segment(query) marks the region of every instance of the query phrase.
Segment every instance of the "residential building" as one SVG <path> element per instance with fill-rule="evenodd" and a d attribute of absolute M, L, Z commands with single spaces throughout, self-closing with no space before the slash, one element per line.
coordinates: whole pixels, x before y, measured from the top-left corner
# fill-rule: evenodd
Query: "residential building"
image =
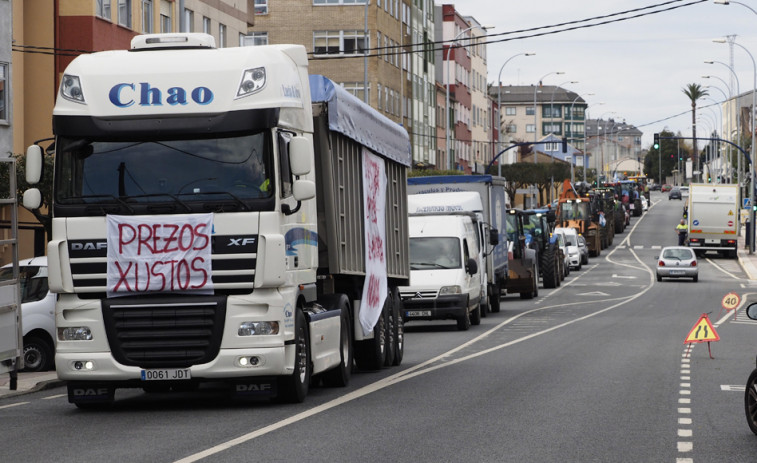
<path fill-rule="evenodd" d="M 432 39 L 434 12 L 432 0 L 350 0 L 278 0 L 274 2 L 256 0 L 256 24 L 249 29 L 245 44 L 284 43 L 295 43 L 304 45 L 310 55 L 310 73 L 326 76 L 407 129 L 411 137 L 414 164 L 436 164 L 436 149 L 433 129 L 436 125 L 434 60 Z"/>
<path fill-rule="evenodd" d="M 5 158 L 13 154 L 13 131 L 11 83 L 12 47 L 12 3 L 6 0 L 0 0 L 0 158 Z M 12 213 L 12 205 L 1 205 L 0 210 L 0 241 L 12 238 L 10 231 L 10 224 Z M 13 249 L 11 245 L 0 245 L 0 266 L 10 262 Z M 8 191 L 8 184 L 0 186 L 0 194 L 3 198 Z M 0 168 L 5 168 L 4 163 Z"/>
<path fill-rule="evenodd" d="M 471 70 L 469 80 L 469 90 L 471 94 L 471 111 L 470 115 L 471 137 L 471 153 L 472 163 L 471 170 L 476 173 L 483 173 L 491 158 L 491 131 L 490 118 L 491 100 L 487 92 L 487 81 L 486 30 L 472 17 L 468 16 L 464 18 L 469 25 L 472 41 L 466 48 L 471 57 Z"/>
<path fill-rule="evenodd" d="M 607 179 L 613 179 L 616 175 L 622 176 L 624 172 L 630 172 L 637 173 L 643 171 L 643 164 L 641 139 L 643 134 L 638 128 L 623 121 L 617 121 L 613 119 L 588 119 L 585 126 L 586 144 L 586 151 L 589 156 L 589 167 L 597 171 Z"/>
<path fill-rule="evenodd" d="M 579 151 L 584 151 L 584 137 L 586 101 L 575 92 L 556 86 L 524 86 L 489 86 L 489 96 L 495 101 L 500 101 L 500 126 L 501 141 L 500 145 L 503 149 L 513 142 L 532 142 L 539 141 L 551 134 L 559 138 L 566 137 L 570 145 Z M 503 163 L 512 163 L 521 161 L 518 157 L 518 150 L 512 149 L 503 156 Z M 545 153 L 544 147 L 535 145 L 536 153 Z"/>

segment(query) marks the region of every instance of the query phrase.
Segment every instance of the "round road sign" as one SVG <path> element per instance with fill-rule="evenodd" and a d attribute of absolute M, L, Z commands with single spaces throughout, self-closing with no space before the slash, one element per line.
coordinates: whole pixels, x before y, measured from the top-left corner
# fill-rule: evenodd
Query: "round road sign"
<path fill-rule="evenodd" d="M 732 292 L 725 295 L 722 301 L 722 307 L 726 310 L 732 310 L 739 306 L 740 298 L 737 294 Z"/>

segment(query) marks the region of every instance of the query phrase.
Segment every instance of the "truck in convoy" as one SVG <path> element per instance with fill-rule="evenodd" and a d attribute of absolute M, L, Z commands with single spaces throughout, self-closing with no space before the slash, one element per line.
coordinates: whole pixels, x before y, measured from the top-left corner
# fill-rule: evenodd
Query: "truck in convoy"
<path fill-rule="evenodd" d="M 490 175 L 448 175 L 446 176 L 425 176 L 408 178 L 408 194 L 420 194 L 450 192 L 475 192 L 479 194 L 483 208 L 484 223 L 488 223 L 489 229 L 496 230 L 496 244 L 489 243 L 484 247 L 485 261 L 485 269 L 487 280 L 487 297 L 490 311 L 496 313 L 500 311 L 500 298 L 505 288 L 508 275 L 508 243 L 505 229 L 508 204 L 504 178 Z"/>
<path fill-rule="evenodd" d="M 9 217 L 9 226 L 4 233 L 0 230 L 0 255 L 9 256 L 12 272 L 8 272 L 10 278 L 0 278 L 0 374 L 10 374 L 9 389 L 17 390 L 18 371 L 24 367 L 23 360 L 23 347 L 20 286 L 20 279 L 18 256 L 18 222 L 16 192 L 16 165 L 14 157 L 0 158 L 0 167 L 3 171 L 1 177 L 7 176 L 9 181 L 0 188 L 0 216 Z"/>
<path fill-rule="evenodd" d="M 130 49 L 77 56 L 65 70 L 53 114 L 55 160 L 52 238 L 47 247 L 50 289 L 58 294 L 56 310 L 57 343 L 55 361 L 58 376 L 67 382 L 69 401 L 83 408 L 113 401 L 115 389 L 134 387 L 149 390 L 192 390 L 204 382 L 226 383 L 235 396 L 275 397 L 290 402 L 303 401 L 315 374 L 327 385 L 346 386 L 353 368 L 376 369 L 403 361 L 404 340 L 398 288 L 409 281 L 406 176 L 410 161 L 408 132 L 322 76 L 308 76 L 307 53 L 302 45 L 276 45 L 217 49 L 210 34 L 136 35 Z M 27 151 L 27 169 L 40 170 L 42 148 L 34 144 Z M 23 197 L 32 206 L 39 192 L 30 188 Z"/>
<path fill-rule="evenodd" d="M 688 199 L 688 246 L 695 250 L 696 254 L 700 256 L 709 251 L 716 251 L 724 257 L 737 258 L 737 239 L 739 235 L 739 211 L 740 205 L 738 184 L 708 184 L 691 184 Z"/>

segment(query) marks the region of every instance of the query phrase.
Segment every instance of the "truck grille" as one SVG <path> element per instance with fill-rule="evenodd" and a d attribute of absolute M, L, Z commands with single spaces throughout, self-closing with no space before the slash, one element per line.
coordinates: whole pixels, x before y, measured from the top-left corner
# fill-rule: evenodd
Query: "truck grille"
<path fill-rule="evenodd" d="M 217 356 L 222 339 L 227 299 L 223 296 L 204 296 L 182 297 L 170 296 L 161 297 L 119 298 L 102 301 L 103 318 L 110 347 L 114 357 L 121 364 L 146 368 L 174 367 L 179 368 L 209 362 Z"/>

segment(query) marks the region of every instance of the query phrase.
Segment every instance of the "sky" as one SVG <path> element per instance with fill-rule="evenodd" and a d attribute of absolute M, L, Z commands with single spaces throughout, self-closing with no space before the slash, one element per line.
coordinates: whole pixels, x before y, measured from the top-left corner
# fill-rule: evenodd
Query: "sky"
<path fill-rule="evenodd" d="M 757 15 L 744 5 L 757 11 L 757 0 L 742 0 L 725 5 L 699 0 L 459 0 L 453 3 L 462 16 L 471 16 L 483 26 L 495 26 L 488 30 L 488 81 L 496 85 L 501 70 L 502 85 L 532 85 L 544 76 L 543 85 L 557 85 L 577 93 L 588 102 L 588 118 L 616 119 L 634 125 L 643 132 L 642 148 L 649 148 L 654 134 L 664 129 L 691 137 L 691 101 L 682 91 L 688 84 L 699 83 L 710 94 L 699 102 L 699 106 L 712 105 L 696 112 L 702 116 L 697 133 L 721 127 L 721 115 L 716 103 L 722 102 L 731 90 L 736 94 L 735 74 L 742 94 L 754 88 L 755 72 L 749 53 L 757 60 Z M 575 21 L 579 23 L 554 28 L 518 33 L 513 32 Z M 736 36 L 732 54 L 729 44 L 712 42 L 732 35 Z M 644 8 L 641 10 L 587 22 L 581 20 Z M 576 27 L 581 28 L 537 37 L 524 36 Z M 627 17 L 622 21 L 590 27 L 584 26 Z M 632 18 L 655 10 L 659 13 Z M 533 51 L 534 56 L 514 55 Z M 733 54 L 733 73 L 728 69 Z"/>

